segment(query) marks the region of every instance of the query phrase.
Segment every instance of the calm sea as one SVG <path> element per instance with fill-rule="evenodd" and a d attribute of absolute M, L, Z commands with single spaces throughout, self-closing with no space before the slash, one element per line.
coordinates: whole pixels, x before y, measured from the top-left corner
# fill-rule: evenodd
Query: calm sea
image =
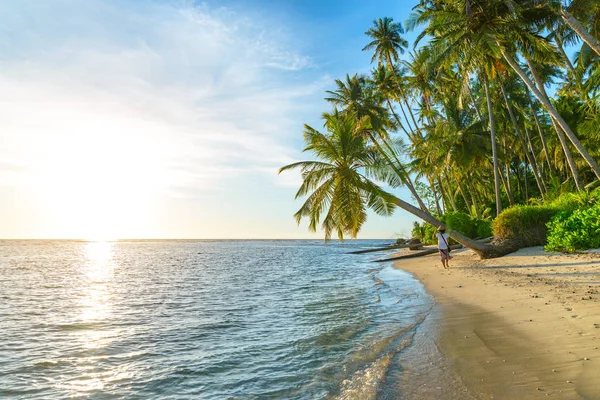
<path fill-rule="evenodd" d="M 27 399 L 89 397 L 96 399 L 126 398 L 131 399 L 305 399 L 401 397 L 398 375 L 403 373 L 397 361 L 412 340 L 434 303 L 410 274 L 393 268 L 391 263 L 372 263 L 383 254 L 348 255 L 349 250 L 388 245 L 389 241 L 358 240 L 324 245 L 321 241 L 253 241 L 135 241 L 113 242 L 41 241 L 0 241 L 0 396 Z"/>

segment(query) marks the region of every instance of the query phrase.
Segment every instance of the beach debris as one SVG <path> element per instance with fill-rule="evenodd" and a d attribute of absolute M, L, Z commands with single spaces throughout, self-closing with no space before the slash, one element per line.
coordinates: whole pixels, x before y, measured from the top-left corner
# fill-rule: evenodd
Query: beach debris
<path fill-rule="evenodd" d="M 556 372 L 554 373 L 559 372 L 555 369 L 552 369 L 552 372 Z"/>
<path fill-rule="evenodd" d="M 583 360 L 588 361 L 591 359 L 587 357 L 584 357 Z"/>
<path fill-rule="evenodd" d="M 595 325 L 594 323 L 594 328 L 600 328 L 600 324 L 596 323 Z"/>

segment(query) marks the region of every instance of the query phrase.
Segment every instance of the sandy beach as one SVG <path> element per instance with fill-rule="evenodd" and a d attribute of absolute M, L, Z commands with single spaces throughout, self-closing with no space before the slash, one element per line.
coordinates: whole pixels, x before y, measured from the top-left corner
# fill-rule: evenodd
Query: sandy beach
<path fill-rule="evenodd" d="M 533 399 L 553 397 L 559 399 L 600 399 L 600 254 L 594 253 L 567 255 L 556 253 L 545 253 L 542 247 L 526 248 L 498 259 L 481 260 L 470 250 L 453 251 L 449 270 L 443 270 L 437 254 L 420 258 L 397 261 L 395 266 L 415 275 L 435 298 L 437 308 L 430 314 L 431 323 L 439 327 L 440 336 L 434 339 L 443 369 L 451 369 L 452 382 L 459 382 L 458 386 L 465 398 L 486 399 Z M 457 388 L 449 384 L 423 383 L 423 393 L 428 393 L 426 385 L 439 387 L 428 398 L 455 398 Z"/>

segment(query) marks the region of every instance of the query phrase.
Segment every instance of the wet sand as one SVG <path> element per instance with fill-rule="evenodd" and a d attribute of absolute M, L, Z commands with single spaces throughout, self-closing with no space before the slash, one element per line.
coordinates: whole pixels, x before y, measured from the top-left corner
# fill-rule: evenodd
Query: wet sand
<path fill-rule="evenodd" d="M 544 398 L 571 399 L 600 399 L 600 254 L 563 255 L 556 253 L 545 253 L 540 246 L 522 250 L 498 259 L 481 260 L 469 250 L 454 251 L 449 270 L 443 270 L 438 255 L 395 262 L 396 267 L 414 274 L 435 298 L 436 307 L 429 317 L 429 323 L 439 328 L 439 334 L 432 338 L 430 346 L 436 349 L 437 359 L 431 361 L 427 376 L 433 371 L 437 373 L 424 379 L 420 387 L 413 386 L 414 393 L 404 393 L 406 398 L 437 399 L 469 398 L 482 399 L 540 399 Z"/>

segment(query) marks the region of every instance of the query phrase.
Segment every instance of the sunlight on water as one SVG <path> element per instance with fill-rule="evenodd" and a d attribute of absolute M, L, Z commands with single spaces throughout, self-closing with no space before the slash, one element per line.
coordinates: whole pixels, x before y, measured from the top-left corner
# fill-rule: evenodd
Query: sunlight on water
<path fill-rule="evenodd" d="M 370 256 L 360 257 L 346 253 L 360 245 L 381 247 L 381 242 L 373 241 L 323 246 L 319 241 L 211 241 L 65 242 L 34 241 L 9 243 L 0 254 L 0 355 L 0 398 L 16 395 L 22 399 L 111 398 L 153 398 L 222 400 L 227 398 L 304 399 L 363 399 L 376 398 L 389 373 L 391 362 L 407 345 L 432 304 L 420 285 L 409 275 L 382 264 L 372 265 Z"/>
<path fill-rule="evenodd" d="M 86 393 L 104 390 L 106 378 L 111 378 L 96 369 L 94 354 L 109 346 L 114 339 L 114 335 L 106 327 L 110 322 L 112 303 L 110 291 L 111 279 L 117 266 L 113 260 L 113 243 L 107 242 L 89 242 L 85 248 L 86 263 L 82 267 L 81 291 L 80 312 L 78 319 L 81 329 L 74 330 L 72 334 L 84 352 L 76 361 L 77 378 L 61 384 L 60 388 L 67 391 L 73 396 L 80 396 Z"/>

